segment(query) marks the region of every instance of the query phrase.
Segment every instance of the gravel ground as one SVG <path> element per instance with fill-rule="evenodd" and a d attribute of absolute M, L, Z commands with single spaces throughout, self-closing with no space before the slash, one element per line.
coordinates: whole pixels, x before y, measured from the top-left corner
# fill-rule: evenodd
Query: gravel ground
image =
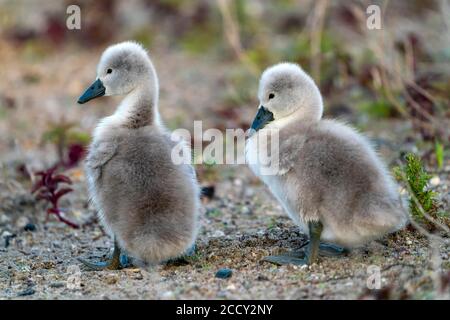
<path fill-rule="evenodd" d="M 256 183 L 247 169 L 236 168 L 242 178 L 224 181 L 218 184 L 215 199 L 204 201 L 201 219 L 202 228 L 197 243 L 197 252 L 186 265 L 159 265 L 147 269 L 129 268 L 118 271 L 86 271 L 76 258 L 81 256 L 96 259 L 104 258 L 112 243 L 95 222 L 79 230 L 74 230 L 50 218 L 46 223 L 42 204 L 36 203 L 26 190 L 15 184 L 1 183 L 0 216 L 2 238 L 0 244 L 0 299 L 234 299 L 351 299 L 363 297 L 420 298 L 433 298 L 437 296 L 433 284 L 433 271 L 427 239 L 414 231 L 406 230 L 389 236 L 353 251 L 347 256 L 334 258 L 322 257 L 319 263 L 309 267 L 285 266 L 280 267 L 261 261 L 264 256 L 297 249 L 307 240 L 286 216 L 276 202 L 262 185 Z M 83 177 L 79 176 L 75 189 L 67 201 L 74 207 L 86 207 L 74 217 L 88 222 L 94 213 L 87 203 Z M 367 291 L 368 268 L 371 264 L 381 269 L 383 292 Z M 450 268 L 448 246 L 441 246 L 439 255 L 447 272 Z M 221 268 L 232 269 L 232 276 L 228 279 L 217 279 L 214 274 Z M 31 222 L 37 227 L 35 231 L 24 231 L 24 226 Z"/>

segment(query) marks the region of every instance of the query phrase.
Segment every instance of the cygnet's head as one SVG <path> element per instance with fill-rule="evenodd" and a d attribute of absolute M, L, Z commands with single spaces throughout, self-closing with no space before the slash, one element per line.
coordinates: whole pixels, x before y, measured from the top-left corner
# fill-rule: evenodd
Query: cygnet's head
<path fill-rule="evenodd" d="M 79 99 L 78 103 L 82 104 L 88 101 L 101 96 L 125 95 L 131 92 L 135 89 L 141 86 L 146 86 L 147 89 L 153 91 L 154 98 L 157 99 L 158 89 L 158 82 L 154 68 L 150 59 L 145 49 L 138 43 L 126 41 L 109 47 L 103 52 L 97 68 L 97 79 L 83 94 Z"/>
<path fill-rule="evenodd" d="M 297 64 L 289 63 L 280 63 L 265 70 L 262 75 L 260 81 L 258 95 L 260 104 L 258 111 L 251 128 L 256 131 L 271 123 L 276 124 L 281 124 L 285 121 L 295 119 L 307 121 L 317 121 L 321 119 L 323 110 L 322 98 L 319 90 L 312 78 L 303 71 Z"/>

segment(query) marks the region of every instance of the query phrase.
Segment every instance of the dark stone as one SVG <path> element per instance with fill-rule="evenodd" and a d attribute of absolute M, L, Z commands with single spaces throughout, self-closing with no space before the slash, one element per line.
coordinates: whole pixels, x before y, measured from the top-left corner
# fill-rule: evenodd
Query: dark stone
<path fill-rule="evenodd" d="M 214 197 L 215 193 L 215 186 L 211 185 L 212 186 L 205 186 L 201 188 L 201 197 L 203 198 L 212 199 Z"/>
<path fill-rule="evenodd" d="M 218 278 L 223 279 L 227 279 L 231 277 L 233 272 L 231 271 L 233 270 L 226 268 L 222 268 L 224 269 L 219 269 L 216 273 L 215 277 Z"/>
<path fill-rule="evenodd" d="M 66 285 L 62 282 L 54 282 L 49 285 L 52 288 L 62 288 Z"/>
<path fill-rule="evenodd" d="M 260 281 L 269 281 L 269 278 L 263 275 L 258 275 L 257 279 L 255 280 Z"/>
<path fill-rule="evenodd" d="M 29 231 L 32 232 L 36 230 L 36 226 L 32 223 L 29 223 L 25 225 L 24 228 L 25 231 Z"/>

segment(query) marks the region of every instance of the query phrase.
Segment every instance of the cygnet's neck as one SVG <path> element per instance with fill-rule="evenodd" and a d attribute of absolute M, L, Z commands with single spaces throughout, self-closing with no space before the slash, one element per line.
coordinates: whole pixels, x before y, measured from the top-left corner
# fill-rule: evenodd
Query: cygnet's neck
<path fill-rule="evenodd" d="M 153 88 L 150 82 L 151 81 L 142 83 L 139 87 L 134 88 L 122 101 L 113 115 L 119 121 L 122 126 L 132 129 L 135 129 L 153 124 L 159 124 L 159 114 L 157 105 L 158 97 L 157 89 Z"/>
<path fill-rule="evenodd" d="M 268 124 L 268 128 L 277 129 L 281 129 L 288 126 L 292 124 L 301 124 L 310 125 L 316 123 L 320 121 L 322 117 L 322 106 L 310 108 L 302 107 L 298 108 L 296 111 L 285 117 L 277 119 L 273 121 Z"/>
<path fill-rule="evenodd" d="M 158 107 L 158 87 L 152 84 L 150 80 L 142 83 L 140 86 L 135 88 L 127 94 L 117 108 L 114 114 L 102 119 L 97 126 L 94 132 L 94 139 L 98 139 L 113 132 L 117 129 L 121 128 L 132 129 L 138 129 L 146 126 L 153 125 L 159 126 L 161 125 Z"/>

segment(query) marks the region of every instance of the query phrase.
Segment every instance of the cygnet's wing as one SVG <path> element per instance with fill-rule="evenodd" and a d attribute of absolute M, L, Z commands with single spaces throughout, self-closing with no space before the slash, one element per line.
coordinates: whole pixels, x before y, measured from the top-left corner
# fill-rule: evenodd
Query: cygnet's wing
<path fill-rule="evenodd" d="M 109 142 L 105 142 L 99 141 L 101 142 L 96 142 L 90 147 L 90 151 L 88 156 L 86 160 L 86 164 L 88 168 L 90 168 L 95 176 L 95 179 L 98 179 L 101 173 L 101 168 L 117 154 L 117 149 L 118 145 L 114 143 Z"/>
<path fill-rule="evenodd" d="M 285 139 L 280 139 L 279 146 L 279 175 L 286 174 L 295 164 L 298 160 L 300 150 L 304 143 L 305 137 L 293 135 Z"/>

